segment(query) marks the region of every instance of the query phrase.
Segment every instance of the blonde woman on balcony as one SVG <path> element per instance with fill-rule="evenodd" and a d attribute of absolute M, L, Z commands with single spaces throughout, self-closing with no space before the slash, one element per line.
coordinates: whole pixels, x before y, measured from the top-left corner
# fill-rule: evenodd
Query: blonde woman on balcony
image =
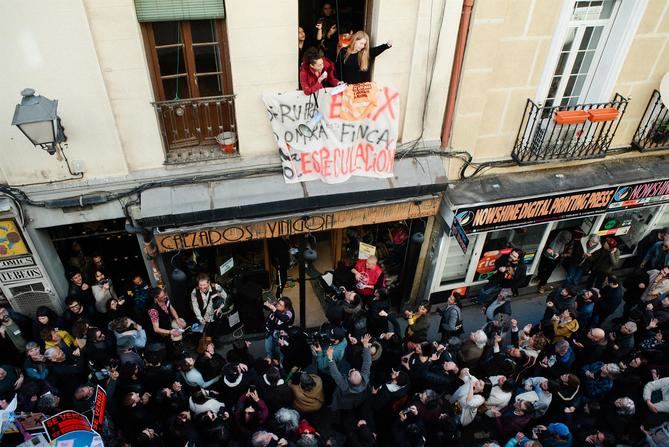
<path fill-rule="evenodd" d="M 350 45 L 346 48 L 340 51 L 335 64 L 338 77 L 341 81 L 350 84 L 368 82 L 371 80 L 370 71 L 372 61 L 379 55 L 393 46 L 391 40 L 379 46 L 370 48 L 369 42 L 370 42 L 369 36 L 363 31 L 359 31 L 353 34 Z"/>

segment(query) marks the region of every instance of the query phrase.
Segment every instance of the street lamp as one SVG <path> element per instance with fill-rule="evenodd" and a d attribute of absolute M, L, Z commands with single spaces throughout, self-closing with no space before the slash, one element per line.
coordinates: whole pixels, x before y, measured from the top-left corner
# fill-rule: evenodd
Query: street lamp
<path fill-rule="evenodd" d="M 20 104 L 16 105 L 15 112 L 13 117 L 12 124 L 18 127 L 21 131 L 35 146 L 39 146 L 44 149 L 51 155 L 55 155 L 57 145 L 67 140 L 60 118 L 57 114 L 57 109 L 58 101 L 49 99 L 39 95 L 35 96 L 35 89 L 27 88 L 21 91 L 22 99 Z"/>

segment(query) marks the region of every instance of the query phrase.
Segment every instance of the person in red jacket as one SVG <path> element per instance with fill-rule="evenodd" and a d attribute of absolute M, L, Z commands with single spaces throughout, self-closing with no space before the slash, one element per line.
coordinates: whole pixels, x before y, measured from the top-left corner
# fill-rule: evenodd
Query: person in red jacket
<path fill-rule="evenodd" d="M 371 297 L 378 285 L 381 289 L 386 279 L 381 277 L 384 275 L 382 268 L 378 264 L 377 257 L 372 255 L 365 259 L 360 259 L 356 262 L 355 266 L 351 271 L 355 276 L 357 282 L 356 287 L 356 292 L 361 295 L 367 297 Z"/>
<path fill-rule="evenodd" d="M 323 52 L 315 48 L 309 48 L 305 53 L 303 61 L 300 67 L 299 77 L 300 81 L 300 85 L 303 91 L 306 95 L 310 95 L 325 87 L 324 82 L 333 87 L 342 83 L 335 77 L 335 68 L 333 63 L 323 55 Z"/>

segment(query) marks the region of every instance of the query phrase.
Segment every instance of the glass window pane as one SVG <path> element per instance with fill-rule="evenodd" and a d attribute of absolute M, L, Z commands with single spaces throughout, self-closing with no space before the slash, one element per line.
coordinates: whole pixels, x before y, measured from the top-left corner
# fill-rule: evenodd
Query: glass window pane
<path fill-rule="evenodd" d="M 219 96 L 223 94 L 222 86 L 220 78 L 220 75 L 207 75 L 205 76 L 197 76 L 197 80 L 199 91 L 201 97 L 215 96 Z"/>
<path fill-rule="evenodd" d="M 573 75 L 569 77 L 566 88 L 565 89 L 563 97 L 573 96 L 574 92 L 573 90 L 576 79 L 576 75 Z"/>
<path fill-rule="evenodd" d="M 555 74 L 563 74 L 564 72 L 565 65 L 569 55 L 570 54 L 562 52 L 560 56 L 555 72 Z"/>
<path fill-rule="evenodd" d="M 563 46 L 562 51 L 566 52 L 570 51 L 572 45 L 575 38 L 577 28 L 573 27 L 571 27 L 567 32 Z"/>
<path fill-rule="evenodd" d="M 562 78 L 561 76 L 554 76 L 551 82 L 551 84 L 547 97 L 552 99 L 553 97 L 554 99 L 559 85 Z"/>
<path fill-rule="evenodd" d="M 171 47 L 169 48 L 161 48 L 156 50 L 157 52 L 160 69 L 160 75 L 164 76 L 185 73 L 186 71 L 183 51 L 183 47 Z"/>
<path fill-rule="evenodd" d="M 574 85 L 572 95 L 579 98 L 583 89 L 584 83 L 587 76 L 586 74 L 582 74 L 578 76 Z"/>
<path fill-rule="evenodd" d="M 478 265 L 475 280 L 480 280 L 487 279 L 494 270 L 494 261 L 504 254 L 508 253 L 510 247 L 519 248 L 524 252 L 523 261 L 529 266 L 536 255 L 537 249 L 546 228 L 548 224 L 542 224 L 507 230 L 494 231 L 487 234 L 486 239 Z"/>
<path fill-rule="evenodd" d="M 448 255 L 445 261 L 444 268 L 441 279 L 441 285 L 452 283 L 464 282 L 466 278 L 466 274 L 474 247 L 476 244 L 477 234 L 471 234 L 473 235 L 468 235 L 470 242 L 467 249 L 467 253 L 463 253 L 458 243 L 455 238 L 448 238 L 449 249 L 448 250 Z"/>
<path fill-rule="evenodd" d="M 604 27 L 602 26 L 597 26 L 596 28 L 595 26 L 587 48 L 592 50 L 596 49 L 599 43 L 601 36 L 602 31 Z"/>
<path fill-rule="evenodd" d="M 174 100 L 186 98 L 190 98 L 189 85 L 188 87 L 187 76 L 183 76 L 176 78 L 162 79 L 165 98 L 165 100 Z"/>
<path fill-rule="evenodd" d="M 610 236 L 614 236 L 622 243 L 618 245 L 622 255 L 632 253 L 637 244 L 647 232 L 652 218 L 662 207 L 653 207 L 651 208 L 633 209 L 611 213 L 607 214 L 597 232 L 601 237 Z"/>
<path fill-rule="evenodd" d="M 213 20 L 197 20 L 190 22 L 191 30 L 191 34 L 193 43 L 217 42 L 216 32 Z"/>
<path fill-rule="evenodd" d="M 589 47 L 588 46 L 593 30 L 593 27 L 587 27 L 584 32 L 583 37 L 579 46 L 579 50 L 584 50 Z"/>
<path fill-rule="evenodd" d="M 581 72 L 580 68 L 583 60 L 584 54 L 583 52 L 579 52 L 576 57 L 574 63 L 572 67 L 571 74 L 576 74 Z"/>
<path fill-rule="evenodd" d="M 181 43 L 181 38 L 179 29 L 180 25 L 180 22 L 156 22 L 152 24 L 155 43 L 158 46 Z"/>
<path fill-rule="evenodd" d="M 594 51 L 588 51 L 584 53 L 584 55 L 583 62 L 580 71 L 580 73 L 588 73 L 595 53 Z"/>
<path fill-rule="evenodd" d="M 193 47 L 195 62 L 196 73 L 210 73 L 222 71 L 219 57 L 218 46 L 216 45 L 203 46 Z"/>
<path fill-rule="evenodd" d="M 606 19 L 610 18 L 612 13 L 615 1 L 616 0 L 607 0 L 603 2 L 603 3 L 599 17 L 601 19 Z"/>

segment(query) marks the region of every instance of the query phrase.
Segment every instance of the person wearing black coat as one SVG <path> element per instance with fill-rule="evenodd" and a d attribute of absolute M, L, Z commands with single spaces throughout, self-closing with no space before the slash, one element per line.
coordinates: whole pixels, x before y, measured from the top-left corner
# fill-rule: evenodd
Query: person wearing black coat
<path fill-rule="evenodd" d="M 611 315 L 616 311 L 622 302 L 625 291 L 623 287 L 615 276 L 611 275 L 607 278 L 607 283 L 600 291 L 600 299 L 595 304 L 593 317 L 594 317 L 592 324 L 596 325 L 600 325 Z"/>
<path fill-rule="evenodd" d="M 267 406 L 271 414 L 283 407 L 292 407 L 293 395 L 291 390 L 281 377 L 280 370 L 276 367 L 270 367 L 258 382 L 258 387 L 259 395 Z"/>
<path fill-rule="evenodd" d="M 367 330 L 373 337 L 378 338 L 383 333 L 388 332 L 388 315 L 390 311 L 390 305 L 386 289 L 376 289 L 371 301 L 367 304 Z"/>

